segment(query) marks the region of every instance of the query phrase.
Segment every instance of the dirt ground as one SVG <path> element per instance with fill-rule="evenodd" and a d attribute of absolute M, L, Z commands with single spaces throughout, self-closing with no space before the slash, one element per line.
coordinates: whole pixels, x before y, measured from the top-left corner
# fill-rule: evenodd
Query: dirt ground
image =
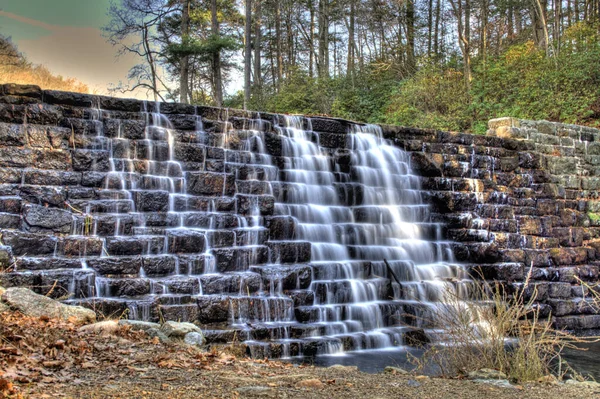
<path fill-rule="evenodd" d="M 465 380 L 433 378 L 416 375 L 384 374 L 365 374 L 351 367 L 336 366 L 324 368 L 237 357 L 224 350 L 206 352 L 181 344 L 165 344 L 124 327 L 109 334 L 81 331 L 72 323 L 40 318 L 30 318 L 11 312 L 0 314 L 0 398 L 157 398 L 161 399 L 210 398 L 428 398 L 436 399 L 449 398 L 538 398 L 543 399 L 600 398 L 600 389 L 562 384 L 543 384 L 539 383 L 505 387 Z"/>

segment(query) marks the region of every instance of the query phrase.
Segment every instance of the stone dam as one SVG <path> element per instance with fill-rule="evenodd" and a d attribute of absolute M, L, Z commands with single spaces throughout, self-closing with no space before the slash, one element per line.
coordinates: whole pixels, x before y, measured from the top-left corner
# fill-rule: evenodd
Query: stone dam
<path fill-rule="evenodd" d="M 441 335 L 430 317 L 446 291 L 468 299 L 472 271 L 514 293 L 529 277 L 528 294 L 535 292 L 542 316 L 553 318 L 556 327 L 576 330 L 600 328 L 600 315 L 596 314 L 587 287 L 597 287 L 600 258 L 600 131 L 580 126 L 505 118 L 490 121 L 487 136 L 402 127 L 366 125 L 333 118 L 290 116 L 42 90 L 35 86 L 4 85 L 0 87 L 0 286 L 26 286 L 42 294 L 88 307 L 103 315 L 150 321 L 168 320 L 191 321 L 201 326 L 209 343 L 244 342 L 252 356 L 291 357 L 399 347 Z"/>

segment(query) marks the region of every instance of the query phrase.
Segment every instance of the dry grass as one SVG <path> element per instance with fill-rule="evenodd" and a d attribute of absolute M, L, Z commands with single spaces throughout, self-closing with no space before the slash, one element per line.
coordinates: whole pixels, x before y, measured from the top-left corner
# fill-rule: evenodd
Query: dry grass
<path fill-rule="evenodd" d="M 65 78 L 59 75 L 52 74 L 49 69 L 42 65 L 36 65 L 28 62 L 26 58 L 10 40 L 0 35 L 0 84 L 9 83 L 38 85 L 44 89 L 48 89 L 88 93 L 90 92 L 89 87 L 85 84 L 78 80 L 73 78 Z"/>
<path fill-rule="evenodd" d="M 516 292 L 508 293 L 502 285 L 474 279 L 472 300 L 466 301 L 448 290 L 444 303 L 440 304 L 433 312 L 434 324 L 443 330 L 442 339 L 449 344 L 431 346 L 427 349 L 423 357 L 415 362 L 421 367 L 428 363 L 437 365 L 444 376 L 455 376 L 485 368 L 497 370 L 506 374 L 511 380 L 520 382 L 535 381 L 549 375 L 562 379 L 567 373 L 573 376 L 577 374 L 563 361 L 561 354 L 564 348 L 578 349 L 576 344 L 583 342 L 594 342 L 598 339 L 577 337 L 565 331 L 553 329 L 551 317 L 541 318 L 541 309 L 536 303 L 537 289 L 530 281 L 530 271 L 525 282 Z"/>

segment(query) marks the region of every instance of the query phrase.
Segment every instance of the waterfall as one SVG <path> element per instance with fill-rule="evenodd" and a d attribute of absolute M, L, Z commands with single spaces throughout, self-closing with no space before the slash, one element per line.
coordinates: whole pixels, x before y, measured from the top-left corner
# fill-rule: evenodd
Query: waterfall
<path fill-rule="evenodd" d="M 470 284 L 462 268 L 454 262 L 450 242 L 442 241 L 443 225 L 432 221 L 429 207 L 421 198 L 420 177 L 411 173 L 410 155 L 385 140 L 378 126 L 353 124 L 337 148 L 320 144 L 327 134 L 313 130 L 310 117 L 272 115 L 270 120 L 262 120 L 257 113 L 234 126 L 227 111 L 224 121 L 207 121 L 207 128 L 197 110 L 186 130 L 176 128 L 158 104 L 145 103 L 140 117 L 145 121 L 143 130 L 136 131 L 120 119 L 116 130 L 97 129 L 94 141 L 110 152 L 109 168 L 98 200 L 82 202 L 94 222 L 92 237 L 102 239 L 102 252 L 96 255 L 82 254 L 81 264 L 88 279 L 77 284 L 74 302 L 102 301 L 111 309 L 125 306 L 129 318 L 155 321 L 163 319 L 198 321 L 203 325 L 207 338 L 228 336 L 243 340 L 253 356 L 283 357 L 316 355 L 404 347 L 406 333 L 413 328 L 434 329 L 431 319 L 437 305 L 448 293 L 465 298 Z M 103 110 L 96 110 L 95 123 L 102 118 Z M 84 229 L 75 223 L 74 232 Z"/>

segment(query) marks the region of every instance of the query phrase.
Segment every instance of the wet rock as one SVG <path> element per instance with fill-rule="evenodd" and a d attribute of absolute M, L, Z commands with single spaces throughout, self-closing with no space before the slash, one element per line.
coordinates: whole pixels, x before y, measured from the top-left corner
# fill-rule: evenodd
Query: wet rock
<path fill-rule="evenodd" d="M 2 300 L 12 308 L 16 309 L 28 316 L 38 317 L 45 316 L 52 318 L 59 318 L 65 320 L 72 320 L 81 324 L 95 321 L 96 317 L 94 312 L 79 306 L 69 306 L 56 301 L 42 295 L 39 295 L 28 289 L 24 288 L 9 288 L 2 295 Z"/>
<path fill-rule="evenodd" d="M 201 329 L 194 324 L 185 322 L 181 323 L 176 322 L 172 321 L 167 321 L 161 326 L 161 330 L 167 337 L 172 338 L 184 338 L 187 334 L 192 333 L 196 333 L 202 335 Z"/>
<path fill-rule="evenodd" d="M 26 229 L 32 232 L 47 231 L 52 231 L 57 233 L 68 234 L 71 230 L 73 221 L 73 217 L 71 213 L 60 209 L 44 207 L 37 205 L 27 205 L 23 212 L 24 220 L 26 224 Z"/>
<path fill-rule="evenodd" d="M 420 175 L 428 177 L 443 176 L 443 171 L 442 167 L 443 163 L 443 159 L 440 154 L 430 154 L 419 152 L 415 152 L 411 154 L 411 167 L 414 171 Z"/>
<path fill-rule="evenodd" d="M 85 171 L 106 172 L 110 171 L 110 162 L 109 164 L 110 154 L 108 151 L 100 150 L 81 150 L 79 149 L 72 152 L 73 169 L 77 171 Z"/>
<path fill-rule="evenodd" d="M 180 230 L 172 230 L 168 232 L 168 245 L 169 253 L 175 254 L 176 253 L 201 253 L 205 250 L 206 241 L 205 234 L 201 232 L 192 230 L 182 229 Z"/>
<path fill-rule="evenodd" d="M 0 166 L 4 167 L 25 168 L 34 164 L 35 154 L 31 149 L 22 149 L 14 147 L 2 147 L 0 150 Z"/>
<path fill-rule="evenodd" d="M 0 141 L 3 145 L 12 146 L 24 146 L 26 143 L 26 136 L 25 131 L 22 125 L 6 123 L 0 123 Z"/>
<path fill-rule="evenodd" d="M 108 257 L 104 258 L 90 258 L 87 262 L 89 267 L 93 269 L 101 275 L 137 275 L 142 265 L 142 261 L 141 257 L 125 257 L 113 258 Z"/>
<path fill-rule="evenodd" d="M 166 276 L 174 273 L 176 269 L 176 257 L 168 255 L 160 255 L 156 256 L 147 256 L 143 257 L 143 267 L 145 272 L 148 277 L 155 277 Z"/>
<path fill-rule="evenodd" d="M 14 256 L 22 256 L 29 255 L 29 256 L 53 254 L 57 244 L 57 240 L 56 237 L 49 236 L 42 234 L 29 233 L 7 230 L 2 232 L 2 240 L 5 245 L 10 246 Z"/>
<path fill-rule="evenodd" d="M 311 256 L 311 243 L 307 242 L 291 241 L 289 242 L 269 242 L 267 245 L 271 252 L 271 260 L 277 263 L 306 263 L 310 262 Z"/>
<path fill-rule="evenodd" d="M 274 197 L 269 195 L 250 195 L 236 194 L 237 203 L 237 207 L 238 213 L 245 215 L 252 215 L 256 212 L 258 212 L 262 215 L 272 215 L 274 211 L 274 207 L 275 201 Z"/>
<path fill-rule="evenodd" d="M 211 172 L 187 172 L 187 193 L 195 195 L 223 196 L 232 196 L 235 191 L 235 179 L 233 175 L 229 175 Z"/>

